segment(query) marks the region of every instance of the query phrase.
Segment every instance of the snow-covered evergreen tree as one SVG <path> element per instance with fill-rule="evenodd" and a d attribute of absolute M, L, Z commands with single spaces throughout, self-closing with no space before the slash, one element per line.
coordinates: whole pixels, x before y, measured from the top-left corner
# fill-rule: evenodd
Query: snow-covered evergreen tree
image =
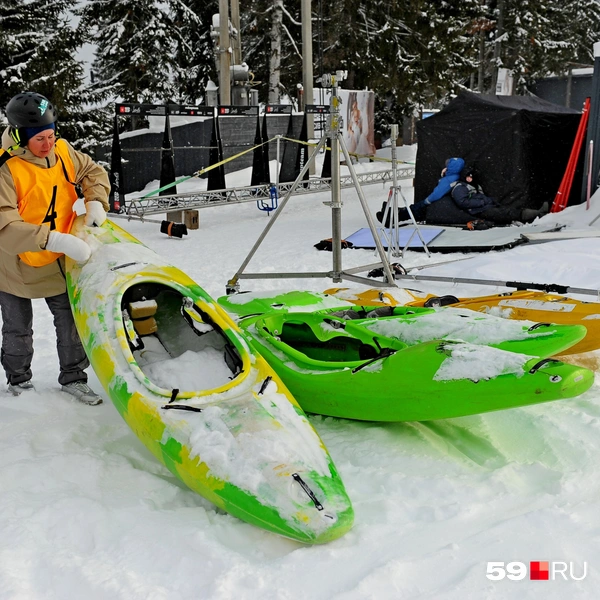
<path fill-rule="evenodd" d="M 571 64 L 593 64 L 593 44 L 600 36 L 600 8 L 598 0 L 585 1 L 581 0 L 495 0 L 487 3 L 488 14 L 496 24 L 490 44 L 494 47 L 493 59 L 489 65 L 490 69 L 505 67 L 513 73 L 516 91 L 520 93 L 525 93 L 535 80 L 553 74 L 563 74 Z"/>
<path fill-rule="evenodd" d="M 571 66 L 593 63 L 593 44 L 600 40 L 600 0 L 463 0 L 459 3 L 442 0 L 312 0 L 314 78 L 325 72 L 348 70 L 347 88 L 375 90 L 379 124 L 383 128 L 422 105 L 433 105 L 463 87 L 489 92 L 494 90 L 494 78 L 500 66 L 514 72 L 517 93 L 525 93 L 537 78 L 565 72 Z M 86 0 L 76 10 L 68 0 L 2 0 L 0 14 L 0 107 L 21 90 L 32 89 L 49 96 L 59 109 L 61 132 L 76 144 L 89 147 L 107 135 L 111 127 L 112 101 L 201 104 L 208 79 L 218 80 L 213 43 L 209 34 L 213 15 L 219 12 L 219 0 Z M 241 20 L 242 57 L 254 74 L 262 101 L 277 101 L 281 93 L 294 98 L 297 84 L 302 81 L 301 0 L 250 0 L 242 6 Z M 76 54 L 83 43 L 91 43 L 98 49 L 92 66 L 95 78 L 90 90 L 83 90 L 84 72 Z M 72 9 L 82 18 L 74 30 Z"/>
<path fill-rule="evenodd" d="M 204 100 L 204 90 L 208 79 L 215 81 L 219 78 L 215 66 L 213 43 L 210 36 L 210 28 L 213 15 L 219 12 L 218 0 L 169 0 L 171 8 L 171 17 L 173 37 L 175 46 L 173 59 L 175 99 L 186 104 L 198 104 Z"/>
<path fill-rule="evenodd" d="M 277 102 L 282 94 L 294 99 L 297 84 L 302 82 L 302 56 L 301 39 L 300 0 L 251 0 L 249 8 L 241 13 L 242 47 L 244 59 L 254 74 L 256 80 L 261 82 L 258 86 L 260 100 L 264 102 Z M 277 52 L 278 63 L 277 74 L 272 72 L 274 53 Z M 277 27 L 273 27 L 273 16 L 278 14 Z"/>
<path fill-rule="evenodd" d="M 19 92 L 30 90 L 46 95 L 57 108 L 59 116 L 59 127 L 61 134 L 76 146 L 84 146 L 92 133 L 93 125 L 85 116 L 85 105 L 88 97 L 83 88 L 84 72 L 81 61 L 77 59 L 77 52 L 81 44 L 81 36 L 72 28 L 70 10 L 72 3 L 67 0 L 4 0 L 0 5 L 0 103 L 3 108 L 10 98 Z"/>
<path fill-rule="evenodd" d="M 390 121 L 399 122 L 402 114 L 410 114 L 415 107 L 431 103 L 462 86 L 475 66 L 474 57 L 475 40 L 467 33 L 477 4 L 472 0 L 465 0 L 461 4 L 439 1 L 387 2 L 383 0 L 335 0 L 324 8 L 325 33 L 322 51 L 322 69 L 327 72 L 342 68 L 348 71 L 347 87 L 354 89 L 370 88 L 375 91 L 379 114 L 378 127 L 387 127 Z"/>
<path fill-rule="evenodd" d="M 127 102 L 138 102 L 153 103 L 170 102 L 179 95 L 174 85 L 173 76 L 175 69 L 175 44 L 172 21 L 166 5 L 156 0 L 91 0 L 77 12 L 81 17 L 79 29 L 88 33 L 87 39 L 97 46 L 96 56 L 92 66 L 95 78 L 93 89 L 98 92 L 106 99 Z"/>

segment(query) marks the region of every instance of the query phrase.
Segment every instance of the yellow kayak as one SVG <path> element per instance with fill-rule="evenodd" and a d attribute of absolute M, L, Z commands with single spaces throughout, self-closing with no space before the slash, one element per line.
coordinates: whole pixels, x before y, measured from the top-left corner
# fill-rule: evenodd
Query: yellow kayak
<path fill-rule="evenodd" d="M 584 339 L 567 350 L 562 354 L 578 354 L 600 349 L 600 303 L 581 301 L 559 295 L 538 291 L 523 290 L 492 295 L 467 298 L 459 298 L 452 296 L 437 296 L 413 290 L 391 288 L 385 291 L 380 288 L 372 288 L 362 291 L 356 291 L 345 288 L 331 288 L 323 292 L 354 304 L 371 306 L 376 305 L 394 306 L 398 305 L 431 307 L 446 306 L 465 308 L 511 319 L 562 324 L 577 324 L 584 325 L 588 332 Z"/>

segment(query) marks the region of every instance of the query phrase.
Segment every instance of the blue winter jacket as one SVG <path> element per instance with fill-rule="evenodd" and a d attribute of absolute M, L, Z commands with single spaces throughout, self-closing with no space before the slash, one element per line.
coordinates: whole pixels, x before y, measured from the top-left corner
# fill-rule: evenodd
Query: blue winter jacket
<path fill-rule="evenodd" d="M 449 158 L 444 176 L 439 180 L 437 185 L 434 189 L 423 202 L 426 206 L 440 199 L 450 193 L 452 188 L 452 184 L 459 180 L 460 173 L 465 165 L 465 161 L 461 158 Z"/>

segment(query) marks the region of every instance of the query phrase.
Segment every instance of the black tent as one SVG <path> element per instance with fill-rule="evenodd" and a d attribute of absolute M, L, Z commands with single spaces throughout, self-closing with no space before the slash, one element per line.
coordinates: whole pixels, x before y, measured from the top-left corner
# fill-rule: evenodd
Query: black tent
<path fill-rule="evenodd" d="M 480 95 L 467 92 L 462 92 L 441 111 L 417 123 L 417 151 L 415 181 L 415 202 L 424 199 L 436 185 L 447 157 L 463 157 L 468 165 L 474 166 L 477 177 L 486 194 L 493 197 L 502 205 L 538 209 L 545 202 L 552 204 L 566 168 L 582 112 L 550 103 L 534 96 L 508 96 Z M 575 175 L 572 190 L 571 204 L 580 202 L 582 167 L 581 163 Z M 455 220 L 433 218 L 435 202 L 428 210 L 427 222 L 462 222 Z"/>

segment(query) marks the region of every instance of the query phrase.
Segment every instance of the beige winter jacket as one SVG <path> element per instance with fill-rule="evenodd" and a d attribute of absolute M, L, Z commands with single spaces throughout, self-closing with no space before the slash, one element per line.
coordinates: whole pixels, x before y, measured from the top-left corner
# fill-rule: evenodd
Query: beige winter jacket
<path fill-rule="evenodd" d="M 0 290 L 24 298 L 42 298 L 54 296 L 66 292 L 64 272 L 64 257 L 48 265 L 41 267 L 32 267 L 22 262 L 18 256 L 20 252 L 39 251 L 45 248 L 50 230 L 47 225 L 35 225 L 25 222 L 18 213 L 18 200 L 14 183 L 8 165 L 4 164 L 0 169 Z M 68 144 L 70 156 L 75 167 L 75 182 L 81 186 L 85 201 L 98 200 L 108 209 L 108 197 L 110 190 L 109 178 L 105 170 L 88 156 L 75 150 Z M 26 148 L 17 148 L 10 153 L 43 169 L 53 167 L 57 160 L 53 151 L 47 158 L 38 158 Z M 7 128 L 2 135 L 2 148 L 7 149 L 14 143 Z"/>

